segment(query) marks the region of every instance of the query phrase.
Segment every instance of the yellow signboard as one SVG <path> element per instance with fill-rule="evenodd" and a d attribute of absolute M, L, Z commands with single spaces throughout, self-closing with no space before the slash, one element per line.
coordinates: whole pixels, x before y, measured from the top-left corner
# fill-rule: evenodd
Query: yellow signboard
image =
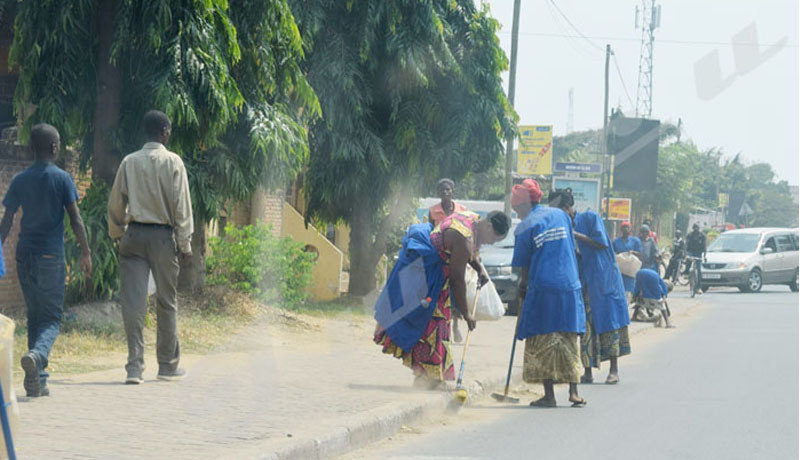
<path fill-rule="evenodd" d="M 521 175 L 552 175 L 552 125 L 531 125 L 529 126 L 519 126 L 520 137 L 519 142 L 517 166 L 517 173 Z"/>
<path fill-rule="evenodd" d="M 727 208 L 729 203 L 729 194 L 727 193 L 719 193 L 718 198 L 718 204 L 719 208 Z"/>
<path fill-rule="evenodd" d="M 627 198 L 611 198 L 609 208 L 608 219 L 613 220 L 630 220 L 632 200 Z M 601 212 L 600 214 L 604 214 L 606 209 L 606 198 L 603 198 Z"/>

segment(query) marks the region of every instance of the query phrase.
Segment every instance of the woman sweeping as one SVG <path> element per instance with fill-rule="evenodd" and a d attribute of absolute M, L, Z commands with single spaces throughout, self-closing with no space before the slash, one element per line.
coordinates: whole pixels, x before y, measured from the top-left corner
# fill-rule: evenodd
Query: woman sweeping
<path fill-rule="evenodd" d="M 455 380 L 455 375 L 450 346 L 451 295 L 471 331 L 475 328 L 475 321 L 467 307 L 464 271 L 468 263 L 481 273 L 480 267 L 474 259 L 480 245 L 496 243 L 505 237 L 510 227 L 510 220 L 503 212 L 493 211 L 483 220 L 476 214 L 468 212 L 457 212 L 448 217 L 433 230 L 428 223 L 410 227 L 409 232 L 424 225 L 430 231 L 428 241 L 417 241 L 414 252 L 425 255 L 428 247 L 434 252 L 439 264 L 425 263 L 429 287 L 439 290 L 430 293 L 431 303 L 430 307 L 413 309 L 398 320 L 388 320 L 392 315 L 382 313 L 381 298 L 376 306 L 376 318 L 379 324 L 374 340 L 376 344 L 381 345 L 384 353 L 392 355 L 403 360 L 403 364 L 411 368 L 416 376 L 415 385 L 433 389 L 446 380 Z M 392 273 L 381 296 L 403 297 L 401 289 L 392 289 L 393 284 L 400 276 L 406 254 L 406 243 L 410 235 L 407 233 L 400 259 Z M 437 284 L 435 278 L 441 278 L 442 282 Z M 395 312 L 402 309 L 393 307 Z M 396 307 L 399 301 L 394 302 Z"/>
<path fill-rule="evenodd" d="M 592 210 L 577 214 L 575 221 L 575 233 L 581 255 L 580 266 L 582 273 L 582 284 L 587 294 L 584 299 L 586 308 L 586 331 L 581 340 L 581 358 L 585 371 L 580 383 L 589 383 L 593 382 L 592 367 L 599 368 L 602 361 L 610 360 L 610 370 L 605 384 L 615 384 L 619 382 L 618 365 L 618 357 L 630 354 L 631 349 L 628 332 L 630 321 L 622 278 L 609 237 L 600 216 Z"/>
<path fill-rule="evenodd" d="M 579 278 L 572 224 L 574 199 L 570 189 L 553 191 L 549 197 L 550 207 L 536 206 L 517 228 L 512 266 L 521 268 L 520 294 L 524 297 L 517 338 L 526 340 L 524 357 L 523 378 L 528 383 L 542 382 L 545 395 L 529 405 L 536 407 L 555 407 L 554 383 L 569 383 L 569 399 L 573 407 L 583 407 L 587 402 L 578 395 L 577 385 L 582 371 L 581 367 L 578 334 L 585 332 L 585 315 Z"/>

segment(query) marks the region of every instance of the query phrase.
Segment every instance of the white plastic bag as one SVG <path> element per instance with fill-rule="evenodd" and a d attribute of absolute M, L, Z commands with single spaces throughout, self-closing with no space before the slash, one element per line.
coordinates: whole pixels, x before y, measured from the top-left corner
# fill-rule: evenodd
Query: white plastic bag
<path fill-rule="evenodd" d="M 474 316 L 477 321 L 496 321 L 503 317 L 506 312 L 506 308 L 495 288 L 494 284 L 491 280 L 482 287 L 478 295 L 478 299 Z M 466 283 L 468 308 L 472 308 L 475 297 L 478 281 L 478 273 L 468 265 L 465 274 L 465 281 Z"/>
<path fill-rule="evenodd" d="M 620 271 L 623 275 L 630 277 L 635 277 L 637 272 L 641 269 L 642 263 L 632 252 L 619 253 L 616 257 L 617 263 L 619 265 Z"/>

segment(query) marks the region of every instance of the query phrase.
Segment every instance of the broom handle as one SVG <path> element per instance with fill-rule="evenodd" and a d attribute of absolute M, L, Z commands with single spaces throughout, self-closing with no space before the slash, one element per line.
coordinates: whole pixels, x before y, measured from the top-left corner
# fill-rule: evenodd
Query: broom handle
<path fill-rule="evenodd" d="M 519 304 L 517 314 L 516 324 L 512 341 L 511 355 L 508 369 L 506 382 L 504 392 L 504 397 L 508 395 L 511 377 L 512 373 L 513 361 L 515 354 L 515 349 L 517 341 L 517 337 L 522 311 L 522 300 L 519 300 Z"/>
<path fill-rule="evenodd" d="M 465 365 L 465 359 L 470 340 L 472 330 L 468 328 L 466 336 L 465 341 L 460 367 L 459 374 L 457 382 L 457 388 L 461 386 Z M 478 298 L 480 291 L 481 287 L 479 282 L 476 292 L 471 311 L 471 316 L 474 317 L 476 309 Z"/>

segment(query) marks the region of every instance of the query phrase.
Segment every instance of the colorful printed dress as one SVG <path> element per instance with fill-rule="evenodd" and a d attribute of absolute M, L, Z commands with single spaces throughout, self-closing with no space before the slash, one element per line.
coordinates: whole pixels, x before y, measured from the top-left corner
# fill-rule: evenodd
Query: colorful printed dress
<path fill-rule="evenodd" d="M 454 213 L 447 217 L 430 235 L 433 246 L 437 248 L 443 263 L 443 273 L 445 280 L 432 317 L 419 341 L 410 352 L 406 352 L 401 348 L 391 341 L 385 330 L 379 328 L 374 337 L 375 343 L 382 346 L 383 352 L 403 360 L 404 365 L 411 368 L 416 376 L 425 376 L 434 381 L 455 380 L 455 374 L 450 344 L 450 335 L 451 307 L 449 278 L 450 272 L 450 253 L 445 249 L 443 232 L 448 229 L 458 231 L 467 240 L 468 246 L 473 249 L 470 261 L 475 253 L 474 225 L 481 218 L 475 213 L 465 211 Z"/>

